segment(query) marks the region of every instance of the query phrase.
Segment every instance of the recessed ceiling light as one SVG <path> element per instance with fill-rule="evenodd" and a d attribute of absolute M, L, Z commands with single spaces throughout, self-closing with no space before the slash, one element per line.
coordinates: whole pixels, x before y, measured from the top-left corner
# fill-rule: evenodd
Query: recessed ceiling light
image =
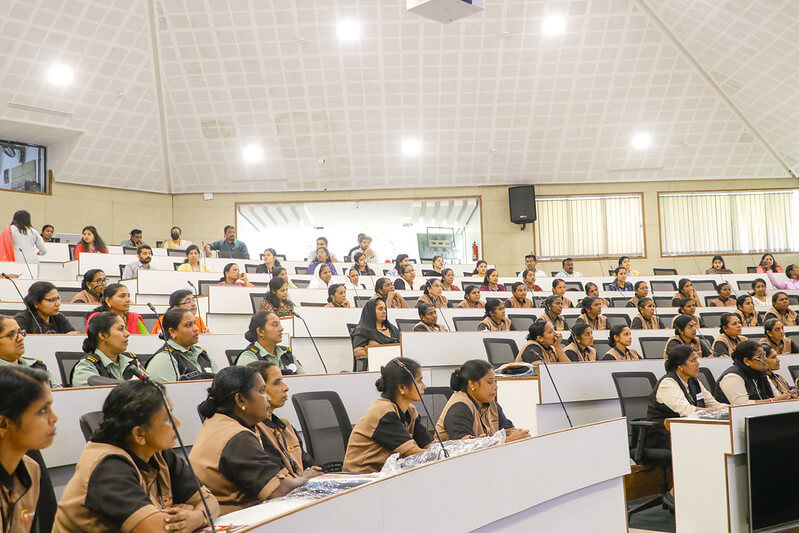
<path fill-rule="evenodd" d="M 422 145 L 417 139 L 413 138 L 409 138 L 404 140 L 402 144 L 402 150 L 405 156 L 409 157 L 413 157 L 417 156 L 421 153 L 422 149 Z"/>
<path fill-rule="evenodd" d="M 264 153 L 262 148 L 257 144 L 249 144 L 243 148 L 242 152 L 242 156 L 246 163 L 250 164 L 257 163 L 263 160 Z"/>
<path fill-rule="evenodd" d="M 649 133 L 641 132 L 634 135 L 631 140 L 631 145 L 634 149 L 639 150 L 647 149 L 651 146 L 652 142 L 652 137 Z"/>
<path fill-rule="evenodd" d="M 549 15 L 543 21 L 542 26 L 542 30 L 545 35 L 550 36 L 558 35 L 564 32 L 566 27 L 566 19 L 560 15 Z"/>
<path fill-rule="evenodd" d="M 347 19 L 339 22 L 337 31 L 339 39 L 343 41 L 355 41 L 361 38 L 361 25 L 357 20 Z"/>
<path fill-rule="evenodd" d="M 52 84 L 58 86 L 66 86 L 71 84 L 74 78 L 74 72 L 71 67 L 61 64 L 53 64 L 49 69 L 47 73 L 47 80 Z"/>

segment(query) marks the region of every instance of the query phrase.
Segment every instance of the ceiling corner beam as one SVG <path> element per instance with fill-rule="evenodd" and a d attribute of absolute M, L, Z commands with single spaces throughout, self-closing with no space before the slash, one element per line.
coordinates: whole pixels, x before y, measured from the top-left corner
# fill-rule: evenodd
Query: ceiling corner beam
<path fill-rule="evenodd" d="M 166 118 L 163 87 L 162 82 L 158 41 L 158 26 L 157 24 L 155 0 L 147 0 L 149 26 L 153 59 L 153 71 L 158 109 L 164 169 L 164 175 L 168 193 L 174 193 L 171 175 L 171 167 L 168 144 L 168 132 L 166 124 Z"/>

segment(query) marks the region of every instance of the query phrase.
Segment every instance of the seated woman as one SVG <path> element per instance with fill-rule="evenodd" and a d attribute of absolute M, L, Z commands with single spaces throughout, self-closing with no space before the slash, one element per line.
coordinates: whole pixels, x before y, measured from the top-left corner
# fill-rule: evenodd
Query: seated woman
<path fill-rule="evenodd" d="M 220 278 L 219 285 L 250 287 L 254 287 L 254 285 L 248 281 L 246 273 L 241 272 L 238 265 L 235 263 L 227 263 L 223 269 L 223 276 Z"/>
<path fill-rule="evenodd" d="M 437 313 L 436 308 L 434 305 L 427 303 L 417 304 L 418 313 L 421 321 L 414 326 L 413 331 L 416 332 L 443 332 L 447 331 L 447 328 L 437 322 Z"/>
<path fill-rule="evenodd" d="M 752 283 L 752 292 L 750 293 L 756 306 L 768 307 L 769 304 L 767 296 L 767 285 L 765 280 L 760 278 L 756 278 Z"/>
<path fill-rule="evenodd" d="M 601 300 L 587 295 L 581 302 L 582 311 L 576 322 L 584 322 L 590 325 L 594 331 L 607 329 L 607 318 L 601 314 L 602 310 Z"/>
<path fill-rule="evenodd" d="M 638 299 L 638 315 L 632 318 L 631 329 L 640 329 L 647 330 L 664 329 L 664 326 L 660 318 L 655 315 L 656 309 L 654 301 L 650 298 L 645 297 Z"/>
<path fill-rule="evenodd" d="M 566 285 L 565 281 L 559 278 L 557 278 L 552 281 L 552 294 L 561 297 L 562 301 L 562 307 L 565 309 L 569 308 L 573 308 L 574 306 L 570 299 L 565 296 L 566 290 Z"/>
<path fill-rule="evenodd" d="M 722 256 L 718 255 L 712 256 L 712 264 L 711 268 L 706 270 L 706 274 L 731 274 L 734 272 L 731 270 L 726 268 L 725 262 Z"/>
<path fill-rule="evenodd" d="M 770 318 L 778 319 L 785 326 L 793 326 L 797 325 L 797 313 L 789 307 L 790 303 L 788 296 L 785 292 L 780 291 L 772 294 L 772 307 L 766 313 L 763 319 L 764 321 Z"/>
<path fill-rule="evenodd" d="M 326 289 L 328 288 L 333 275 L 330 266 L 326 264 L 320 264 L 317 268 L 307 288 L 310 289 Z"/>
<path fill-rule="evenodd" d="M 714 341 L 711 348 L 713 357 L 729 357 L 735 348 L 742 342 L 747 340 L 747 337 L 741 335 L 742 326 L 740 320 L 737 315 L 730 313 L 726 313 L 720 316 L 720 334 Z"/>
<path fill-rule="evenodd" d="M 476 285 L 467 286 L 467 287 L 464 291 L 464 300 L 458 304 L 458 308 L 484 308 L 485 306 L 484 302 L 481 301 L 481 296 L 479 287 Z"/>
<path fill-rule="evenodd" d="M 724 282 L 716 286 L 718 296 L 710 302 L 710 306 L 721 307 L 734 307 L 736 304 L 736 299 L 731 297 L 732 289 L 729 283 Z"/>
<path fill-rule="evenodd" d="M 376 275 L 373 269 L 370 268 L 367 263 L 367 256 L 362 252 L 356 252 L 353 259 L 354 261 L 352 268 L 358 271 L 359 275 L 366 276 L 374 276 Z"/>
<path fill-rule="evenodd" d="M 383 298 L 376 298 L 368 301 L 362 311 L 360 320 L 353 333 L 352 340 L 354 358 L 367 356 L 365 347 L 399 343 L 399 331 L 395 325 L 388 321 L 386 302 Z"/>
<path fill-rule="evenodd" d="M 453 270 L 450 268 L 444 268 L 442 271 L 441 280 L 442 286 L 442 290 L 447 291 L 459 291 L 461 290 L 458 286 L 454 284 L 455 275 Z"/>
<path fill-rule="evenodd" d="M 510 442 L 529 437 L 529 431 L 515 428 L 513 422 L 507 419 L 501 407 L 496 400 L 498 389 L 492 365 L 484 360 L 475 359 L 467 361 L 451 373 L 450 386 L 453 391 L 452 395 L 444 406 L 436 425 L 436 429 L 440 437 L 444 441 L 478 437 L 488 437 L 503 429 L 507 432 L 505 442 Z"/>
<path fill-rule="evenodd" d="M 119 283 L 114 283 L 105 288 L 100 306 L 91 311 L 87 317 L 86 322 L 86 332 L 88 332 L 89 326 L 94 317 L 103 312 L 112 312 L 118 315 L 122 318 L 129 333 L 134 334 L 149 334 L 141 316 L 134 312 L 130 311 L 131 299 L 129 290 L 126 286 Z"/>
<path fill-rule="evenodd" d="M 596 283 L 590 282 L 585 283 L 585 292 L 586 296 L 590 296 L 600 301 L 603 309 L 610 306 L 610 302 L 606 299 L 599 296 L 599 289 Z"/>
<path fill-rule="evenodd" d="M 56 514 L 54 532 L 63 533 L 128 531 L 132 532 L 193 531 L 209 524 L 194 475 L 174 449 L 176 436 L 163 402 L 161 386 L 151 382 L 135 380 L 120 384 L 109 393 L 103 404 L 103 420 L 82 453 L 73 476 L 67 484 Z M 219 514 L 218 501 L 204 486 L 203 494 L 214 517 Z"/>
<path fill-rule="evenodd" d="M 536 284 L 536 273 L 535 269 L 527 269 L 522 272 L 521 276 L 522 280 L 526 287 L 529 292 L 541 292 L 542 288 Z"/>
<path fill-rule="evenodd" d="M 527 342 L 523 345 L 516 358 L 517 362 L 535 363 L 543 360 L 547 363 L 570 362 L 561 344 L 562 336 L 559 332 L 557 332 L 551 323 L 544 320 L 538 319 L 531 324 L 528 329 Z"/>
<path fill-rule="evenodd" d="M 771 270 L 767 270 L 767 275 L 773 286 L 779 289 L 786 290 L 799 289 L 799 266 L 793 264 L 786 266 L 785 273 L 788 281 L 779 281 Z"/>
<path fill-rule="evenodd" d="M 323 307 L 330 308 L 349 308 L 350 304 L 346 297 L 347 295 L 345 285 L 337 283 L 329 285 L 328 290 L 328 303 Z"/>
<path fill-rule="evenodd" d="M 564 352 L 570 361 L 576 362 L 597 361 L 597 354 L 596 350 L 593 346 L 594 341 L 592 328 L 584 322 L 580 322 L 571 328 L 571 336 L 569 340 L 569 344 L 565 347 Z"/>
<path fill-rule="evenodd" d="M 423 287 L 423 295 L 418 298 L 416 306 L 418 306 L 423 303 L 434 305 L 435 308 L 448 308 L 448 301 L 446 297 L 442 295 L 443 289 L 440 279 L 434 278 L 426 282 Z"/>
<path fill-rule="evenodd" d="M 635 308 L 638 307 L 638 302 L 642 299 L 648 296 L 649 289 L 645 281 L 640 280 L 635 283 L 634 288 L 635 295 L 626 303 L 625 307 L 631 307 Z"/>
<path fill-rule="evenodd" d="M 281 318 L 289 317 L 293 316 L 294 308 L 294 303 L 288 297 L 288 288 L 289 290 L 288 280 L 280 276 L 275 276 L 270 280 L 268 288 L 260 305 L 259 311 L 266 311 L 274 313 Z"/>
<path fill-rule="evenodd" d="M 192 244 L 187 247 L 185 251 L 186 257 L 184 263 L 178 266 L 177 271 L 182 272 L 209 272 L 209 270 L 204 262 L 200 262 L 201 254 L 198 246 Z"/>
<path fill-rule="evenodd" d="M 487 270 L 484 278 L 483 283 L 480 287 L 481 291 L 495 292 L 504 291 L 506 290 L 503 284 L 498 283 L 499 275 L 496 269 L 491 268 Z"/>
<path fill-rule="evenodd" d="M 281 277 L 285 279 L 288 284 L 288 289 L 297 289 L 298 287 L 289 279 L 287 271 L 283 266 L 276 266 L 273 271 L 273 277 Z"/>
<path fill-rule="evenodd" d="M 56 380 L 45 364 L 40 360 L 30 357 L 24 357 L 25 349 L 24 341 L 26 333 L 13 318 L 5 316 L 0 316 L 0 367 L 8 365 L 18 365 L 37 369 L 47 373 L 50 381 L 51 389 L 60 386 L 60 382 Z"/>
<path fill-rule="evenodd" d="M 326 264 L 330 267 L 333 275 L 337 275 L 336 269 L 332 261 L 329 251 L 327 247 L 317 247 L 315 260 L 310 263 L 309 264 L 306 271 L 307 274 L 314 274 L 319 265 Z"/>
<path fill-rule="evenodd" d="M 679 307 L 679 301 L 683 299 L 694 299 L 696 308 L 702 306 L 698 296 L 698 295 L 690 279 L 683 278 L 678 281 L 678 291 L 672 299 L 671 307 Z"/>
<path fill-rule="evenodd" d="M 435 255 L 432 259 L 432 270 L 436 272 L 437 274 L 442 275 L 444 266 L 444 258 L 440 255 Z"/>
<path fill-rule="evenodd" d="M 606 352 L 602 358 L 603 361 L 610 360 L 625 361 L 629 361 L 641 359 L 635 350 L 628 348 L 632 343 L 632 336 L 630 328 L 624 325 L 619 324 L 611 327 L 609 331 L 609 341 L 610 349 Z"/>
<path fill-rule="evenodd" d="M 65 334 L 80 335 L 64 315 L 60 313 L 61 299 L 57 289 L 52 283 L 45 281 L 37 281 L 30 285 L 28 292 L 23 301 L 26 309 L 16 314 L 14 318 L 21 328 L 29 334 Z"/>
<path fill-rule="evenodd" d="M 795 354 L 799 353 L 799 344 L 786 336 L 783 324 L 778 320 L 774 318 L 770 318 L 765 321 L 764 326 L 765 337 L 760 339 L 759 343 L 771 346 L 775 348 L 778 355 L 791 354 Z"/>
<path fill-rule="evenodd" d="M 631 262 L 630 258 L 626 256 L 621 256 L 618 261 L 618 266 L 623 267 L 627 271 L 630 276 L 638 276 L 641 274 L 637 271 L 632 269 Z"/>
<path fill-rule="evenodd" d="M 615 278 L 613 282 L 612 281 L 608 287 L 608 290 L 615 291 L 634 291 L 632 283 L 626 281 L 627 277 L 627 271 L 624 267 L 620 266 L 614 270 L 614 274 Z"/>
<path fill-rule="evenodd" d="M 732 354 L 733 363 L 731 367 L 724 371 L 718 379 L 719 389 L 717 393 L 720 400 L 733 406 L 770 402 L 789 399 L 791 395 L 787 392 L 775 397 L 766 373 L 768 368 L 763 348 L 754 341 L 744 341 L 736 347 Z"/>
<path fill-rule="evenodd" d="M 375 293 L 372 297 L 372 299 L 380 298 L 384 299 L 388 308 L 407 308 L 409 307 L 404 298 L 395 291 L 394 286 L 388 278 L 379 278 L 375 283 Z"/>
<path fill-rule="evenodd" d="M 184 308 L 189 310 L 194 314 L 198 329 L 201 334 L 211 333 L 198 313 L 197 301 L 192 291 L 180 289 L 170 293 L 169 304 L 169 308 Z M 161 331 L 163 318 L 159 317 L 155 324 L 151 333 L 156 336 Z"/>
<path fill-rule="evenodd" d="M 405 264 L 410 262 L 409 256 L 406 254 L 397 254 L 394 264 L 394 268 L 386 272 L 386 275 L 391 276 L 399 276 L 401 272 L 402 268 L 401 267 Z"/>
<path fill-rule="evenodd" d="M 107 254 L 108 252 L 103 240 L 99 235 L 96 228 L 93 226 L 85 226 L 82 231 L 82 239 L 75 247 L 73 260 L 78 260 L 81 253 L 100 253 Z"/>
<path fill-rule="evenodd" d="M 289 388 L 284 379 L 283 374 L 275 362 L 265 360 L 252 362 L 247 365 L 261 375 L 265 383 L 265 391 L 268 401 L 267 417 L 258 426 L 264 446 L 264 452 L 271 456 L 272 462 L 283 466 L 286 472 L 281 474 L 294 479 L 300 478 L 307 470 L 310 477 L 321 472 L 321 468 L 315 465 L 312 457 L 305 452 L 296 431 L 287 419 L 278 417 L 274 411 L 283 407 L 287 402 Z"/>
<path fill-rule="evenodd" d="M 126 328 L 124 322 L 120 316 L 111 312 L 103 312 L 96 315 L 88 327 L 87 336 L 83 341 L 82 348 L 86 355 L 73 367 L 71 381 L 73 387 L 84 387 L 89 386 L 89 378 L 98 376 L 122 381 L 132 377 L 129 368 L 134 363 L 135 355 L 126 353 L 130 334 Z"/>
<path fill-rule="evenodd" d="M 210 379 L 217 371 L 216 365 L 205 350 L 197 344 L 199 340 L 199 333 L 194 316 L 189 310 L 182 308 L 174 308 L 167 311 L 163 317 L 164 329 L 159 336 L 165 341 L 164 346 L 147 362 L 147 372 L 152 379 L 161 382 L 170 382 L 203 379 Z"/>
<path fill-rule="evenodd" d="M 562 315 L 563 305 L 563 298 L 556 295 L 551 295 L 544 300 L 544 314 L 540 317 L 545 321 L 550 322 L 557 331 L 565 330 L 568 328 L 565 319 Z"/>
<path fill-rule="evenodd" d="M 256 267 L 256 273 L 270 274 L 274 275 L 274 269 L 276 266 L 280 266 L 280 262 L 277 257 L 277 251 L 273 248 L 266 248 L 263 253 L 263 262 Z"/>
<path fill-rule="evenodd" d="M 790 399 L 799 399 L 799 393 L 782 376 L 777 373 L 780 368 L 780 360 L 776 349 L 772 345 L 766 344 L 760 344 L 765 353 L 767 367 L 766 372 L 772 391 L 774 397 L 778 397 L 787 393 Z"/>
<path fill-rule="evenodd" d="M 762 274 L 771 271 L 771 272 L 782 273 L 783 271 L 782 267 L 777 263 L 773 255 L 769 253 L 767 253 L 762 256 L 759 264 L 756 269 L 757 273 L 761 273 Z"/>
<path fill-rule="evenodd" d="M 415 271 L 413 266 L 410 262 L 400 267 L 400 278 L 394 280 L 393 287 L 397 290 L 415 290 Z"/>
<path fill-rule="evenodd" d="M 213 494 L 218 501 L 221 512 L 225 514 L 255 505 L 268 500 L 284 496 L 317 475 L 319 471 L 312 468 L 305 469 L 298 477 L 291 476 L 282 461 L 278 461 L 273 451 L 267 452 L 264 445 L 270 431 L 263 423 L 270 415 L 270 399 L 266 392 L 266 384 L 260 372 L 247 366 L 235 366 L 222 369 L 214 378 L 207 397 L 197 408 L 204 421 L 189 456 L 199 479 Z"/>
<path fill-rule="evenodd" d="M 34 530 L 34 513 L 41 497 L 44 502 L 46 496 L 41 487 L 42 470 L 37 461 L 27 455 L 28 451 L 45 449 L 52 444 L 56 431 L 57 418 L 52 409 L 52 395 L 47 374 L 40 370 L 20 365 L 5 365 L 0 367 L 0 417 L 0 479 L 2 483 L 0 501 L 0 531 L 11 533 L 28 533 Z"/>
<path fill-rule="evenodd" d="M 755 309 L 753 300 L 751 295 L 747 294 L 742 294 L 736 298 L 736 311 L 734 311 L 741 321 L 743 327 L 752 327 L 761 325 L 759 316 Z"/>
<path fill-rule="evenodd" d="M 359 290 L 366 289 L 366 285 L 360 282 L 360 275 L 357 270 L 351 269 L 347 271 L 347 276 L 348 280 L 345 284 L 346 289 Z"/>
<path fill-rule="evenodd" d="M 674 321 L 680 316 L 688 316 L 694 323 L 697 328 L 702 328 L 706 326 L 702 317 L 696 314 L 696 299 L 692 298 L 684 298 L 682 299 L 678 299 L 676 307 L 678 307 L 679 314 L 672 320 L 672 327 L 674 327 Z"/>
<path fill-rule="evenodd" d="M 506 317 L 505 308 L 501 300 L 489 299 L 485 306 L 485 312 L 484 319 L 477 325 L 477 331 L 509 331 L 514 329 L 511 320 Z"/>
<path fill-rule="evenodd" d="M 486 260 L 478 260 L 473 271 L 472 276 L 478 278 L 485 278 L 487 271 L 488 266 Z"/>
<path fill-rule="evenodd" d="M 506 300 L 505 300 L 504 305 L 506 308 L 521 309 L 519 308 L 530 309 L 534 307 L 532 300 L 526 297 L 528 289 L 523 282 L 514 282 L 511 287 L 512 289 L 512 296 Z"/>
<path fill-rule="evenodd" d="M 103 270 L 99 269 L 90 269 L 84 275 L 81 284 L 81 291 L 72 298 L 71 303 L 99 304 L 104 290 L 106 286 L 107 280 L 106 276 Z"/>
<path fill-rule="evenodd" d="M 689 346 L 703 357 L 710 357 L 712 353 L 710 348 L 706 342 L 698 337 L 695 322 L 689 317 L 685 315 L 679 315 L 674 320 L 672 325 L 675 329 L 675 335 L 668 339 L 664 348 L 664 358 L 668 358 L 669 353 L 675 346 L 685 345 Z"/>
<path fill-rule="evenodd" d="M 305 370 L 289 348 L 279 344 L 282 340 L 284 330 L 278 316 L 271 312 L 260 311 L 251 318 L 248 329 L 243 336 L 250 343 L 245 350 L 241 352 L 235 362 L 236 366 L 245 366 L 256 361 L 268 361 L 277 365 L 280 370 L 284 375 L 305 374 Z"/>
<path fill-rule="evenodd" d="M 343 472 L 364 473 L 379 472 L 390 455 L 397 453 L 404 457 L 410 456 L 421 452 L 433 442 L 433 438 L 423 423 L 413 403 L 422 400 L 421 396 L 426 388 L 422 380 L 422 369 L 416 361 L 406 358 L 394 358 L 380 369 L 381 375 L 375 385 L 381 395 L 369 408 L 353 429 L 347 447 L 343 467 Z"/>

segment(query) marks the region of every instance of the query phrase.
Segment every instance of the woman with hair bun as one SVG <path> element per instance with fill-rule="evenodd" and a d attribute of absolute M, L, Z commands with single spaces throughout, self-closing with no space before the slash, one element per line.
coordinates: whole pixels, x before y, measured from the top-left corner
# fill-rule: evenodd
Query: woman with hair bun
<path fill-rule="evenodd" d="M 495 332 L 506 331 L 510 331 L 514 329 L 511 321 L 506 315 L 506 309 L 502 301 L 497 299 L 489 299 L 485 305 L 485 311 L 484 318 L 477 326 L 477 331 L 490 331 Z"/>
<path fill-rule="evenodd" d="M 283 328 L 279 318 L 275 313 L 260 311 L 251 318 L 248 329 L 244 335 L 245 339 L 251 343 L 238 357 L 236 361 L 236 366 L 245 366 L 256 361 L 269 361 L 277 365 L 284 375 L 305 374 L 306 372 L 289 348 L 279 345 L 283 336 Z"/>
<path fill-rule="evenodd" d="M 436 424 L 436 430 L 443 441 L 473 437 L 488 437 L 502 429 L 506 430 L 506 443 L 529 437 L 529 431 L 515 428 L 512 422 L 506 418 L 501 407 L 496 401 L 497 385 L 493 367 L 486 360 L 475 359 L 467 361 L 451 373 L 450 386 L 454 392 L 445 405 Z"/>
<path fill-rule="evenodd" d="M 363 473 L 379 472 L 390 455 L 397 453 L 404 457 L 420 453 L 433 442 L 433 438 L 422 422 L 413 402 L 420 401 L 426 387 L 422 380 L 422 368 L 416 361 L 406 358 L 394 358 L 381 368 L 381 376 L 374 384 L 381 395 L 370 407 L 354 427 L 348 443 L 342 470 L 346 472 Z"/>
<path fill-rule="evenodd" d="M 437 321 L 437 313 L 436 309 L 432 304 L 426 303 L 422 303 L 417 306 L 418 313 L 421 321 L 414 325 L 412 331 L 417 332 L 446 332 L 448 329 Z"/>
<path fill-rule="evenodd" d="M 328 290 L 328 303 L 323 307 L 330 308 L 349 308 L 350 304 L 346 296 L 346 289 L 344 284 L 337 283 L 329 285 Z"/>
<path fill-rule="evenodd" d="M 723 372 L 718 379 L 718 398 L 733 406 L 772 402 L 776 400 L 784 400 L 792 398 L 789 390 L 780 395 L 775 396 L 767 376 L 768 366 L 764 349 L 756 342 L 747 340 L 740 343 L 732 353 L 732 366 Z"/>
<path fill-rule="evenodd" d="M 736 306 L 737 310 L 732 313 L 737 315 L 741 321 L 743 327 L 752 327 L 761 325 L 759 314 L 755 310 L 754 302 L 752 296 L 748 294 L 740 294 L 736 300 Z"/>
<path fill-rule="evenodd" d="M 534 307 L 532 300 L 527 297 L 527 286 L 522 282 L 514 282 L 511 289 L 512 295 L 504 303 L 505 308 L 511 308 L 515 309 L 520 308 L 530 309 Z"/>
<path fill-rule="evenodd" d="M 527 342 L 518 353 L 516 360 L 518 362 L 535 363 L 543 360 L 547 363 L 554 363 L 561 362 L 568 363 L 570 360 L 564 351 L 561 345 L 561 334 L 556 331 L 552 323 L 542 319 L 538 319 L 530 325 L 528 329 Z"/>
<path fill-rule="evenodd" d="M 570 361 L 577 362 L 597 361 L 597 352 L 593 345 L 594 341 L 592 328 L 584 322 L 580 322 L 571 328 L 571 336 L 569 340 L 569 344 L 564 348 L 564 352 Z"/>
<path fill-rule="evenodd" d="M 434 278 L 427 281 L 423 286 L 423 294 L 417 301 L 416 305 L 418 306 L 423 303 L 434 305 L 435 308 L 448 308 L 448 299 L 442 294 L 443 290 L 443 286 L 439 278 Z"/>
<path fill-rule="evenodd" d="M 742 342 L 747 340 L 747 337 L 741 335 L 742 325 L 738 315 L 730 313 L 724 313 L 720 318 L 720 334 L 714 341 L 712 345 L 712 353 L 714 357 L 729 357 L 735 348 Z"/>
<path fill-rule="evenodd" d="M 125 371 L 136 357 L 126 353 L 130 334 L 120 316 L 112 312 L 103 312 L 96 315 L 87 328 L 87 336 L 84 340 L 82 346 L 85 357 L 78 362 L 73 369 L 71 381 L 73 387 L 82 387 L 89 386 L 88 380 L 95 375 L 112 379 L 123 380 L 127 378 Z"/>
<path fill-rule="evenodd" d="M 169 304 L 169 309 L 178 308 L 184 308 L 189 310 L 194 314 L 196 323 L 200 333 L 203 334 L 210 333 L 204 322 L 198 313 L 198 308 L 196 299 L 193 292 L 185 289 L 180 289 L 170 293 Z M 162 326 L 163 318 L 159 317 L 151 333 L 156 336 L 161 332 Z"/>
<path fill-rule="evenodd" d="M 778 320 L 774 318 L 768 318 L 763 325 L 764 329 L 765 337 L 761 338 L 759 343 L 763 345 L 768 345 L 774 347 L 778 355 L 791 354 L 795 354 L 799 353 L 799 346 L 794 340 L 786 337 L 783 324 Z"/>
<path fill-rule="evenodd" d="M 147 362 L 147 371 L 151 378 L 160 382 L 170 382 L 203 379 L 210 379 L 217 371 L 217 367 L 206 351 L 198 344 L 199 338 L 199 331 L 193 313 L 187 309 L 179 307 L 168 310 L 163 317 L 164 328 L 159 337 L 165 341 L 164 346 Z"/>
<path fill-rule="evenodd" d="M 603 361 L 615 360 L 620 361 L 628 361 L 642 359 L 636 351 L 630 348 L 632 341 L 631 329 L 627 326 L 622 324 L 618 324 L 611 327 L 609 331 L 609 343 L 610 347 L 603 357 Z"/>
<path fill-rule="evenodd" d="M 661 319 L 655 315 L 656 309 L 653 298 L 644 297 L 639 299 L 637 303 L 638 313 L 639 314 L 632 319 L 631 329 L 640 329 L 647 330 L 664 329 Z"/>
<path fill-rule="evenodd" d="M 697 334 L 697 327 L 691 316 L 683 315 L 679 315 L 673 320 L 674 331 L 674 335 L 668 339 L 664 348 L 664 358 L 667 358 L 670 351 L 677 346 L 682 345 L 688 345 L 702 357 L 710 357 L 712 353 L 710 346 L 702 339 Z"/>
<path fill-rule="evenodd" d="M 458 304 L 458 308 L 484 308 L 485 304 L 481 300 L 479 285 L 468 285 L 464 290 L 464 300 Z"/>
<path fill-rule="evenodd" d="M 107 280 L 106 276 L 103 270 L 99 269 L 90 269 L 84 275 L 81 284 L 81 291 L 72 298 L 71 303 L 99 304 L 104 290 L 106 286 Z"/>
<path fill-rule="evenodd" d="M 582 299 L 581 306 L 582 310 L 580 315 L 577 319 L 577 322 L 584 322 L 590 325 L 594 331 L 597 331 L 607 329 L 607 318 L 602 313 L 602 304 L 599 298 L 595 298 L 591 296 L 587 296 Z"/>
<path fill-rule="evenodd" d="M 119 385 L 110 392 L 103 405 L 103 420 L 81 454 L 74 475 L 67 485 L 57 511 L 53 533 L 167 531 L 190 532 L 209 524 L 200 495 L 201 489 L 212 515 L 218 515 L 219 507 L 216 498 L 204 487 L 198 489 L 197 482 L 190 469 L 174 450 L 176 435 L 164 402 L 160 385 L 147 381 L 130 381 Z"/>
<path fill-rule="evenodd" d="M 214 378 L 207 397 L 198 407 L 198 412 L 205 420 L 190 454 L 190 459 L 200 480 L 216 497 L 224 514 L 255 505 L 268 500 L 284 496 L 319 474 L 319 470 L 309 468 L 295 478 L 282 463 L 264 449 L 263 439 L 268 439 L 267 430 L 262 422 L 270 416 L 270 399 L 264 379 L 258 371 L 248 366 L 234 366 L 222 369 Z"/>
<path fill-rule="evenodd" d="M 149 334 L 141 316 L 134 312 L 130 311 L 131 299 L 129 289 L 125 285 L 118 283 L 114 283 L 107 286 L 103 292 L 100 306 L 96 308 L 87 316 L 86 323 L 86 332 L 92 320 L 100 313 L 109 311 L 121 316 L 129 333 L 134 334 Z"/>

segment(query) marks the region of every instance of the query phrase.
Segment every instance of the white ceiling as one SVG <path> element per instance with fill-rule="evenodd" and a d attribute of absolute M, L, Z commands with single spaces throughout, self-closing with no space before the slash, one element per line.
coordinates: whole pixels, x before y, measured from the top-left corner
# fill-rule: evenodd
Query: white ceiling
<path fill-rule="evenodd" d="M 356 189 L 526 183 L 784 177 L 799 169 L 799 7 L 791 0 L 486 0 L 486 12 L 446 26 L 406 13 L 403 0 L 5 0 L 0 17 L 0 118 L 84 132 L 57 143 L 50 158 L 58 181 L 162 192 L 200 192 Z M 56 60 L 74 66 L 77 78 L 69 89 L 55 89 L 44 80 L 47 67 Z M 565 35 L 545 38 L 539 30 L 543 16 L 555 12 L 568 16 Z M 337 23 L 346 17 L 361 20 L 362 40 L 351 44 L 337 40 Z M 248 166 L 240 158 L 243 145 L 259 142 L 265 150 L 264 162 Z M 640 152 L 629 149 L 631 136 L 640 130 L 653 134 L 653 148 Z M 400 143 L 412 135 L 423 142 L 422 156 L 403 158 Z"/>

